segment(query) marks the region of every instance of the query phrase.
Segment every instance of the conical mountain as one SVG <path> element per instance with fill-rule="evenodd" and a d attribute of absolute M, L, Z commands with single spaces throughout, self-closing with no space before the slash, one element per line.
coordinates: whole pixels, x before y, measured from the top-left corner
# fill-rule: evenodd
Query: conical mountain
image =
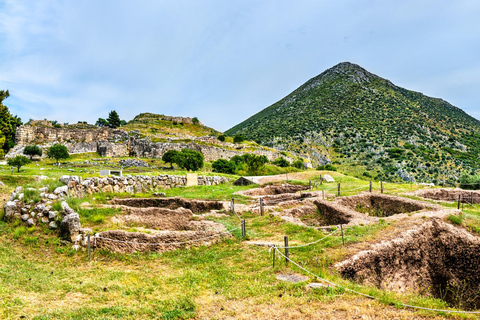
<path fill-rule="evenodd" d="M 473 172 L 479 165 L 478 156 L 480 152 L 480 122 L 460 109 L 441 99 L 428 97 L 420 93 L 401 88 L 353 63 L 343 62 L 314 77 L 284 98 L 230 129 L 226 133 L 230 135 L 240 134 L 262 144 L 306 154 L 321 164 L 327 159 L 343 166 L 356 166 L 355 172 L 363 171 L 363 175 L 380 179 L 434 181 L 444 177 L 453 181 L 464 171 Z"/>

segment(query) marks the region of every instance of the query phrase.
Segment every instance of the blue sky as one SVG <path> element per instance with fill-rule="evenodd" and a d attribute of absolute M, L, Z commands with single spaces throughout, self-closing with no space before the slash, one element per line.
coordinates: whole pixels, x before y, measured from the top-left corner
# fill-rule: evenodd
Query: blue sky
<path fill-rule="evenodd" d="M 4 103 L 23 120 L 44 118 L 66 122 L 87 121 L 92 124 L 100 117 L 106 118 L 109 111 L 115 109 L 123 119 L 129 120 L 142 111 L 179 116 L 196 116 L 205 124 L 222 132 L 282 98 L 311 78 L 342 61 L 351 61 L 400 86 L 446 100 L 475 117 L 480 117 L 480 1 L 401 1 L 377 0 L 327 1 L 195 0 L 83 1 L 27 0 L 0 0 L 0 90 L 10 89 L 11 96 Z"/>

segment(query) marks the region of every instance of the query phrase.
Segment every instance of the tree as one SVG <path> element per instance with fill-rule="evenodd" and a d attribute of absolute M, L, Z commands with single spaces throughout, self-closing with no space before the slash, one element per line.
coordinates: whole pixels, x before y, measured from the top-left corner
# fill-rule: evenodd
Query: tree
<path fill-rule="evenodd" d="M 9 92 L 7 89 L 6 91 L 0 90 L 0 139 L 4 138 L 1 142 L 0 148 L 2 148 L 4 152 L 6 152 L 15 145 L 15 138 L 16 128 L 22 124 L 21 120 L 18 116 L 13 116 L 5 105 L 3 105 L 3 101 L 9 97 Z"/>
<path fill-rule="evenodd" d="M 108 121 L 102 118 L 98 118 L 97 122 L 95 124 L 96 126 L 103 127 L 108 127 L 109 125 Z"/>
<path fill-rule="evenodd" d="M 219 135 L 217 139 L 220 141 L 224 142 L 226 138 L 225 135 L 220 135 L 220 137 Z"/>
<path fill-rule="evenodd" d="M 165 163 L 170 163 L 171 168 L 173 169 L 173 163 L 176 163 L 176 158 L 178 157 L 179 153 L 178 151 L 174 150 L 169 150 L 163 154 L 162 159 Z"/>
<path fill-rule="evenodd" d="M 196 117 L 195 116 L 192 120 L 193 125 L 194 124 L 198 124 L 200 122 L 198 118 Z"/>
<path fill-rule="evenodd" d="M 224 159 L 218 159 L 212 163 L 212 168 L 214 172 L 230 174 L 234 174 L 235 172 L 235 163 L 232 162 Z"/>
<path fill-rule="evenodd" d="M 20 172 L 20 168 L 25 165 L 29 164 L 31 162 L 27 157 L 18 155 L 20 156 L 14 156 L 16 157 L 7 159 L 7 163 L 8 165 L 13 167 L 17 167 L 17 172 Z"/>
<path fill-rule="evenodd" d="M 194 150 L 189 149 L 185 148 L 175 157 L 175 162 L 182 168 L 188 170 L 194 171 L 198 170 L 203 167 L 204 163 L 204 158 L 203 154 Z"/>
<path fill-rule="evenodd" d="M 54 145 L 50 147 L 47 151 L 47 157 L 53 159 L 55 158 L 57 165 L 60 159 L 65 159 L 69 158 L 69 155 L 67 147 L 63 145 L 59 144 L 54 144 Z"/>
<path fill-rule="evenodd" d="M 245 140 L 244 136 L 240 135 L 235 135 L 234 138 L 234 143 L 241 143 Z"/>
<path fill-rule="evenodd" d="M 267 156 L 259 156 L 252 154 L 247 154 L 243 155 L 246 156 L 247 172 L 250 175 L 260 175 L 264 174 L 265 169 L 265 165 L 268 161 L 269 160 L 265 157 Z"/>
<path fill-rule="evenodd" d="M 116 128 L 120 126 L 121 125 L 121 121 L 119 116 L 117 112 L 114 110 L 112 110 L 109 114 L 107 119 L 106 120 L 108 123 L 110 128 Z"/>
<path fill-rule="evenodd" d="M 281 167 L 287 167 L 291 164 L 283 157 L 279 157 L 277 158 L 272 162 L 273 164 L 278 166 Z"/>
<path fill-rule="evenodd" d="M 35 145 L 31 145 L 29 146 L 25 146 L 23 152 L 23 154 L 30 156 L 30 160 L 32 160 L 34 155 L 41 156 L 42 156 L 42 150 L 39 146 Z"/>

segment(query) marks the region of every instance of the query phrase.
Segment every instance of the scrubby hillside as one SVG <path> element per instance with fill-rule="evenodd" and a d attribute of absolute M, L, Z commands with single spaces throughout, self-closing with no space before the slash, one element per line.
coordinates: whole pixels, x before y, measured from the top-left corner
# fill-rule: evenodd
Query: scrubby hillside
<path fill-rule="evenodd" d="M 477 159 L 480 152 L 480 122 L 456 107 L 441 99 L 428 97 L 422 94 L 399 87 L 387 80 L 375 75 L 352 63 L 345 62 L 339 64 L 310 80 L 284 98 L 227 131 L 229 135 L 240 134 L 267 146 L 280 146 L 319 157 L 322 154 L 342 165 L 355 165 L 355 172 L 362 172 L 365 176 L 391 180 L 428 181 L 454 180 L 464 171 L 471 172 L 480 165 Z"/>

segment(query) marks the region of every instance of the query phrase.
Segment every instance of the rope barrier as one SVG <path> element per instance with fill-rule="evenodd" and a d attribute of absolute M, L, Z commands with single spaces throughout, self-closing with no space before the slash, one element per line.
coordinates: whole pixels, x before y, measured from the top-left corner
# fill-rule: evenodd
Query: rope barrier
<path fill-rule="evenodd" d="M 366 294 L 360 292 L 337 284 L 321 277 L 317 275 L 306 269 L 290 259 L 290 258 L 286 256 L 274 246 L 270 248 L 272 248 L 278 252 L 282 256 L 299 268 L 311 275 L 331 285 L 362 296 L 375 300 L 382 302 L 381 300 L 373 296 Z M 401 303 L 394 303 L 400 306 L 411 308 L 438 312 L 453 313 L 476 314 L 480 314 L 480 311 L 462 311 L 454 310 L 436 309 L 417 306 Z"/>
<path fill-rule="evenodd" d="M 276 248 L 285 249 L 292 249 L 304 247 L 312 245 L 317 243 L 329 237 L 340 230 L 338 226 L 336 227 L 338 228 L 326 236 L 313 242 L 302 245 L 294 246 L 283 247 L 281 246 L 275 246 Z"/>
<path fill-rule="evenodd" d="M 239 227 L 232 229 L 215 234 L 207 237 L 196 239 L 189 240 L 181 242 L 159 243 L 144 243 L 132 241 L 125 241 L 107 238 L 101 237 L 97 235 L 99 234 L 95 234 L 94 239 L 101 239 L 114 242 L 121 243 L 131 244 L 142 245 L 177 245 L 195 242 L 201 241 L 219 236 L 223 234 L 230 233 L 230 232 L 241 228 Z"/>

